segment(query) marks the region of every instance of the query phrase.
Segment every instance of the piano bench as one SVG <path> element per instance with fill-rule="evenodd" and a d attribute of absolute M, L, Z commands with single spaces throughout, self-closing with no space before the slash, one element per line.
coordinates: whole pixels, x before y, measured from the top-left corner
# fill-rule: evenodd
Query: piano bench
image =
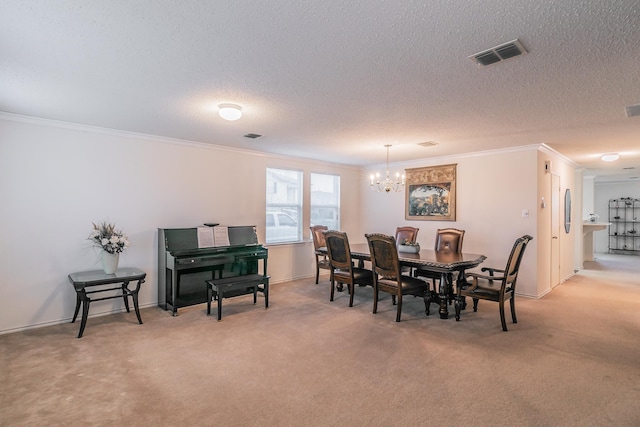
<path fill-rule="evenodd" d="M 214 298 L 217 299 L 217 320 L 220 321 L 222 316 L 222 302 L 223 298 L 228 298 L 253 293 L 254 305 L 257 301 L 257 292 L 259 290 L 265 294 L 265 308 L 268 308 L 268 281 L 269 277 L 258 274 L 252 274 L 248 275 L 243 275 L 221 279 L 207 280 L 207 315 L 211 315 L 211 303 Z M 264 289 L 259 288 L 259 284 L 264 284 Z"/>

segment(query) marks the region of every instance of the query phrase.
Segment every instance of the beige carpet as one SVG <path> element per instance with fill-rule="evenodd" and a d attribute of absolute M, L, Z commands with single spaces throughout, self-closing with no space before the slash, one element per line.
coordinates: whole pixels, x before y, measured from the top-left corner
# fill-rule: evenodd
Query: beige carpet
<path fill-rule="evenodd" d="M 373 426 L 478 425 L 531 426 L 640 426 L 640 257 L 603 256 L 541 300 L 517 299 L 518 325 L 508 322 L 509 332 L 502 332 L 496 303 L 480 301 L 479 311 L 464 310 L 461 321 L 438 319 L 436 306 L 432 305 L 432 316 L 425 318 L 421 299 L 406 299 L 402 323 L 394 323 L 395 309 L 386 295 L 381 302 L 378 314 L 372 315 L 372 288 L 357 288 L 354 307 L 348 308 L 348 295 L 341 292 L 333 303 L 328 301 L 329 289 L 326 276 L 315 286 L 312 279 L 273 285 L 269 310 L 265 310 L 262 298 L 255 307 L 250 296 L 225 300 L 222 322 L 206 316 L 204 305 L 182 309 L 176 318 L 156 307 L 142 310 L 143 325 L 138 325 L 133 312 L 90 318 L 83 338 L 77 340 L 78 324 L 63 324 L 0 336 L 0 425 L 9 426 L 133 425 L 240 426 Z"/>

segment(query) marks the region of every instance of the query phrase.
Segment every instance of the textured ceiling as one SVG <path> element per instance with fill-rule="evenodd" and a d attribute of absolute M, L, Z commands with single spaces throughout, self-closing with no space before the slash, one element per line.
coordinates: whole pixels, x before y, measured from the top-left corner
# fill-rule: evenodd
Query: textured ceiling
<path fill-rule="evenodd" d="M 154 0 L 63 1 L 5 0 L 0 1 L 0 111 L 175 138 L 358 165 L 383 164 L 386 144 L 391 144 L 391 162 L 544 143 L 593 173 L 613 175 L 635 166 L 627 175 L 640 176 L 640 117 L 626 118 L 625 107 L 640 102 L 640 0 L 459 0 L 440 1 L 334 0 L 293 2 L 289 0 L 183 1 Z M 518 38 L 530 53 L 483 69 L 473 63 L 467 56 Z M 225 122 L 216 115 L 216 105 L 227 101 L 243 105 L 244 117 L 236 122 Z M 623 158 L 612 164 L 602 164 L 597 155 L 616 150 Z M 416 144 L 434 140 L 438 145 L 425 148 Z M 257 140 L 242 137 L 246 133 L 262 134 Z"/>

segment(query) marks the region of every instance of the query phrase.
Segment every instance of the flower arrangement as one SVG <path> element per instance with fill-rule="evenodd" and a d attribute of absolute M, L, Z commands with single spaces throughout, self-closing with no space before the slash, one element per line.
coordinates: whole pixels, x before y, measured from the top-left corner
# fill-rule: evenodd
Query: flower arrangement
<path fill-rule="evenodd" d="M 130 246 L 130 243 L 127 237 L 122 231 L 115 228 L 115 224 L 108 223 L 103 221 L 97 225 L 93 222 L 93 230 L 91 234 L 88 238 L 94 247 L 97 247 L 111 254 L 120 253 Z"/>
<path fill-rule="evenodd" d="M 408 246 L 420 246 L 418 242 L 412 242 L 407 239 L 403 239 L 401 243 L 401 245 Z"/>
<path fill-rule="evenodd" d="M 420 246 L 418 242 L 413 242 L 406 240 L 408 239 L 403 239 L 401 243 L 398 247 L 398 251 L 400 252 L 409 253 L 418 253 L 420 250 Z"/>

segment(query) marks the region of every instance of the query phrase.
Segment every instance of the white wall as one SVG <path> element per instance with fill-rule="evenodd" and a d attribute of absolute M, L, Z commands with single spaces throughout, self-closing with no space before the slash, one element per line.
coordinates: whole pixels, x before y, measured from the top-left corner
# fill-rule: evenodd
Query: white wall
<path fill-rule="evenodd" d="M 624 182 L 602 183 L 596 182 L 594 188 L 594 196 L 595 211 L 599 216 L 599 222 L 608 222 L 608 203 L 610 199 L 618 199 L 622 197 L 628 197 L 640 199 L 640 182 Z M 596 232 L 594 232 L 594 248 L 596 253 L 607 253 L 609 244 L 608 239 L 608 229 Z"/>
<path fill-rule="evenodd" d="M 583 199 L 582 220 L 587 220 L 590 218 L 590 214 L 595 213 L 595 176 L 583 176 Z"/>
<path fill-rule="evenodd" d="M 141 306 L 155 305 L 157 301 L 157 228 L 198 226 L 205 222 L 217 222 L 227 225 L 257 225 L 260 241 L 264 243 L 265 167 L 295 168 L 304 171 L 304 181 L 308 186 L 310 172 L 340 174 L 342 183 L 342 227 L 349 232 L 361 233 L 359 169 L 320 162 L 231 150 L 209 145 L 130 134 L 0 113 L 0 191 L 1 209 L 0 270 L 2 274 L 0 322 L 0 332 L 71 319 L 75 305 L 75 294 L 67 279 L 68 273 L 100 268 L 97 255 L 86 240 L 91 230 L 91 223 L 106 220 L 113 222 L 127 233 L 133 245 L 120 256 L 120 266 L 137 266 L 148 273 L 140 294 Z M 314 275 L 313 245 L 308 242 L 294 245 L 270 246 L 269 251 L 269 272 L 273 283 Z M 91 315 L 123 309 L 120 299 L 92 303 Z M 308 203 L 304 221 L 308 224 Z M 309 237 L 308 227 L 304 227 L 305 236 Z"/>

